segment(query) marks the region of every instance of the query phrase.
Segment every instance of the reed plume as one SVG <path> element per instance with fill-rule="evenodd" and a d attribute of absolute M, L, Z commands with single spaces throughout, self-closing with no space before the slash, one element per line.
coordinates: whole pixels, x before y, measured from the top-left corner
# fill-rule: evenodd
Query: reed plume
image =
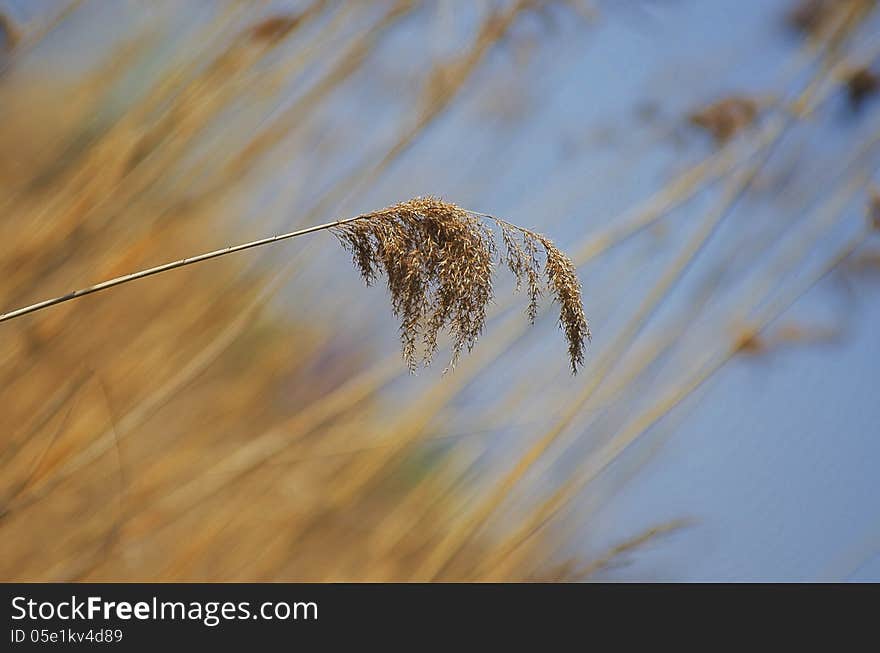
<path fill-rule="evenodd" d="M 394 313 L 400 320 L 400 334 L 404 358 L 412 372 L 421 362 L 427 365 L 436 351 L 438 334 L 448 328 L 453 340 L 450 367 L 454 367 L 463 351 L 472 349 L 485 324 L 487 306 L 493 295 L 493 270 L 497 263 L 504 263 L 513 274 L 519 287 L 526 284 L 529 297 L 528 318 L 534 322 L 542 289 L 540 277 L 543 268 L 550 291 L 560 307 L 559 323 L 567 339 L 572 372 L 576 373 L 583 362 L 585 346 L 591 335 L 582 305 L 580 286 L 573 263 L 546 237 L 489 215 L 475 213 L 433 197 L 419 197 L 364 216 L 333 229 L 341 244 L 352 253 L 353 261 L 368 285 L 373 284 L 381 272 L 386 278 Z M 486 218 L 500 228 L 506 252 L 499 257 L 493 230 L 479 218 Z M 543 252 L 543 266 L 539 252 Z"/>
<path fill-rule="evenodd" d="M 516 278 L 518 288 L 526 283 L 529 295 L 528 318 L 534 323 L 542 290 L 540 274 L 543 267 L 550 293 L 560 307 L 559 323 L 567 340 L 572 374 L 582 365 L 585 348 L 592 335 L 582 305 L 580 285 L 573 262 L 546 237 L 487 214 L 475 213 L 433 197 L 418 197 L 381 210 L 188 257 L 109 280 L 0 315 L 1 322 L 149 276 L 237 252 L 328 229 L 333 231 L 343 246 L 351 252 L 356 266 L 369 286 L 382 273 L 386 277 L 394 314 L 401 320 L 400 331 L 404 359 L 413 373 L 421 361 L 427 366 L 436 351 L 438 334 L 447 328 L 453 338 L 451 367 L 455 366 L 463 350 L 471 351 L 485 325 L 487 305 L 493 296 L 492 276 L 495 265 L 503 261 Z M 499 259 L 493 231 L 481 218 L 497 225 L 503 236 L 505 252 Z M 538 252 L 543 251 L 543 266 Z M 418 355 L 420 340 L 423 354 Z"/>

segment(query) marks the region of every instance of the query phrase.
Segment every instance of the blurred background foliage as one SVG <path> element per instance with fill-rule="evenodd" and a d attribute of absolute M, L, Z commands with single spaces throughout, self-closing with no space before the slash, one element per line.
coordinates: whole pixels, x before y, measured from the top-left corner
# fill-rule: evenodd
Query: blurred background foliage
<path fill-rule="evenodd" d="M 582 373 L 572 378 L 550 308 L 528 329 L 523 295 L 501 286 L 482 340 L 454 372 L 407 374 L 383 287 L 363 288 L 346 255 L 326 233 L 158 276 L 0 325 L 0 572 L 5 580 L 516 580 L 880 578 L 880 513 L 877 508 L 877 250 L 880 26 L 873 0 L 739 2 L 531 0 L 467 1 L 0 1 L 0 292 L 5 310 L 168 260 L 430 194 L 543 231 L 572 256 L 579 269 L 595 338 Z"/>

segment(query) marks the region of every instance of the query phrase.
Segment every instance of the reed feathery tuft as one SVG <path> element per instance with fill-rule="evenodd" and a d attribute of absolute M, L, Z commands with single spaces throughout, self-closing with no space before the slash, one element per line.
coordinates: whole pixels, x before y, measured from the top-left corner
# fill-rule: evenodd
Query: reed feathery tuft
<path fill-rule="evenodd" d="M 418 197 L 363 216 L 333 229 L 343 246 L 352 253 L 353 261 L 368 285 L 373 284 L 381 273 L 385 275 L 395 315 L 399 318 L 403 356 L 412 372 L 421 362 L 427 366 L 436 351 L 438 334 L 448 328 L 453 340 L 451 367 L 455 365 L 463 351 L 472 349 L 485 324 L 487 306 L 493 295 L 493 270 L 497 263 L 505 264 L 516 278 L 518 288 L 525 285 L 529 296 L 528 319 L 534 322 L 542 289 L 540 280 L 542 263 L 550 293 L 560 306 L 559 323 L 567 339 L 572 372 L 576 373 L 583 361 L 585 347 L 591 336 L 582 303 L 580 286 L 573 263 L 546 237 L 489 215 L 475 213 L 433 197 Z M 505 252 L 499 257 L 493 230 L 479 218 L 487 218 L 501 230 Z M 422 357 L 417 355 L 421 343 Z"/>

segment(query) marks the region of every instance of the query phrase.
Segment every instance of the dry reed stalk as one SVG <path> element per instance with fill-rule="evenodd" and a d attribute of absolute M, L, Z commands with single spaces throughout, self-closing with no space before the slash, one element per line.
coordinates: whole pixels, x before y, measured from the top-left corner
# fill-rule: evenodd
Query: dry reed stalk
<path fill-rule="evenodd" d="M 404 358 L 412 372 L 417 366 L 417 342 L 420 338 L 424 347 L 423 362 L 427 365 L 437 348 L 437 336 L 442 329 L 449 329 L 453 338 L 453 367 L 464 349 L 471 350 L 482 331 L 486 317 L 486 307 L 493 295 L 492 276 L 497 262 L 494 234 L 479 217 L 491 219 L 501 229 L 506 250 L 503 260 L 519 283 L 527 283 L 529 298 L 528 317 L 533 322 L 541 289 L 539 276 L 543 267 L 550 292 L 560 307 L 559 323 L 568 341 L 572 373 L 577 373 L 591 332 L 582 307 L 580 286 L 573 263 L 546 237 L 489 215 L 475 213 L 435 198 L 428 197 L 414 199 L 381 210 L 196 255 L 122 276 L 2 314 L 0 323 L 78 298 L 143 278 L 237 252 L 324 230 L 332 230 L 343 245 L 351 251 L 354 261 L 369 286 L 381 271 L 386 276 L 394 313 L 401 319 L 401 336 Z M 543 266 L 538 253 L 543 250 Z"/>

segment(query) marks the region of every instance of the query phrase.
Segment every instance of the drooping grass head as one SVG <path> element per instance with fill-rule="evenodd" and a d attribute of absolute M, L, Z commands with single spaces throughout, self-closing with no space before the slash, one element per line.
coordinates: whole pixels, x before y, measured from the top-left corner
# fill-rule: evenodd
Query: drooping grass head
<path fill-rule="evenodd" d="M 497 263 L 504 263 L 516 278 L 518 287 L 525 285 L 529 296 L 528 317 L 535 320 L 540 295 L 546 287 L 560 306 L 560 323 L 568 342 L 571 367 L 574 373 L 582 365 L 585 347 L 590 338 L 589 326 L 583 310 L 580 286 L 573 263 L 546 237 L 491 216 L 471 212 L 433 197 L 419 197 L 363 216 L 334 230 L 344 247 L 352 253 L 353 260 L 368 285 L 385 275 L 395 315 L 399 318 L 403 356 L 413 372 L 420 363 L 428 364 L 436 351 L 439 332 L 448 328 L 452 338 L 452 367 L 464 349 L 471 350 L 484 327 L 488 303 L 493 295 L 493 273 Z M 499 255 L 491 222 L 501 230 L 505 251 Z"/>

